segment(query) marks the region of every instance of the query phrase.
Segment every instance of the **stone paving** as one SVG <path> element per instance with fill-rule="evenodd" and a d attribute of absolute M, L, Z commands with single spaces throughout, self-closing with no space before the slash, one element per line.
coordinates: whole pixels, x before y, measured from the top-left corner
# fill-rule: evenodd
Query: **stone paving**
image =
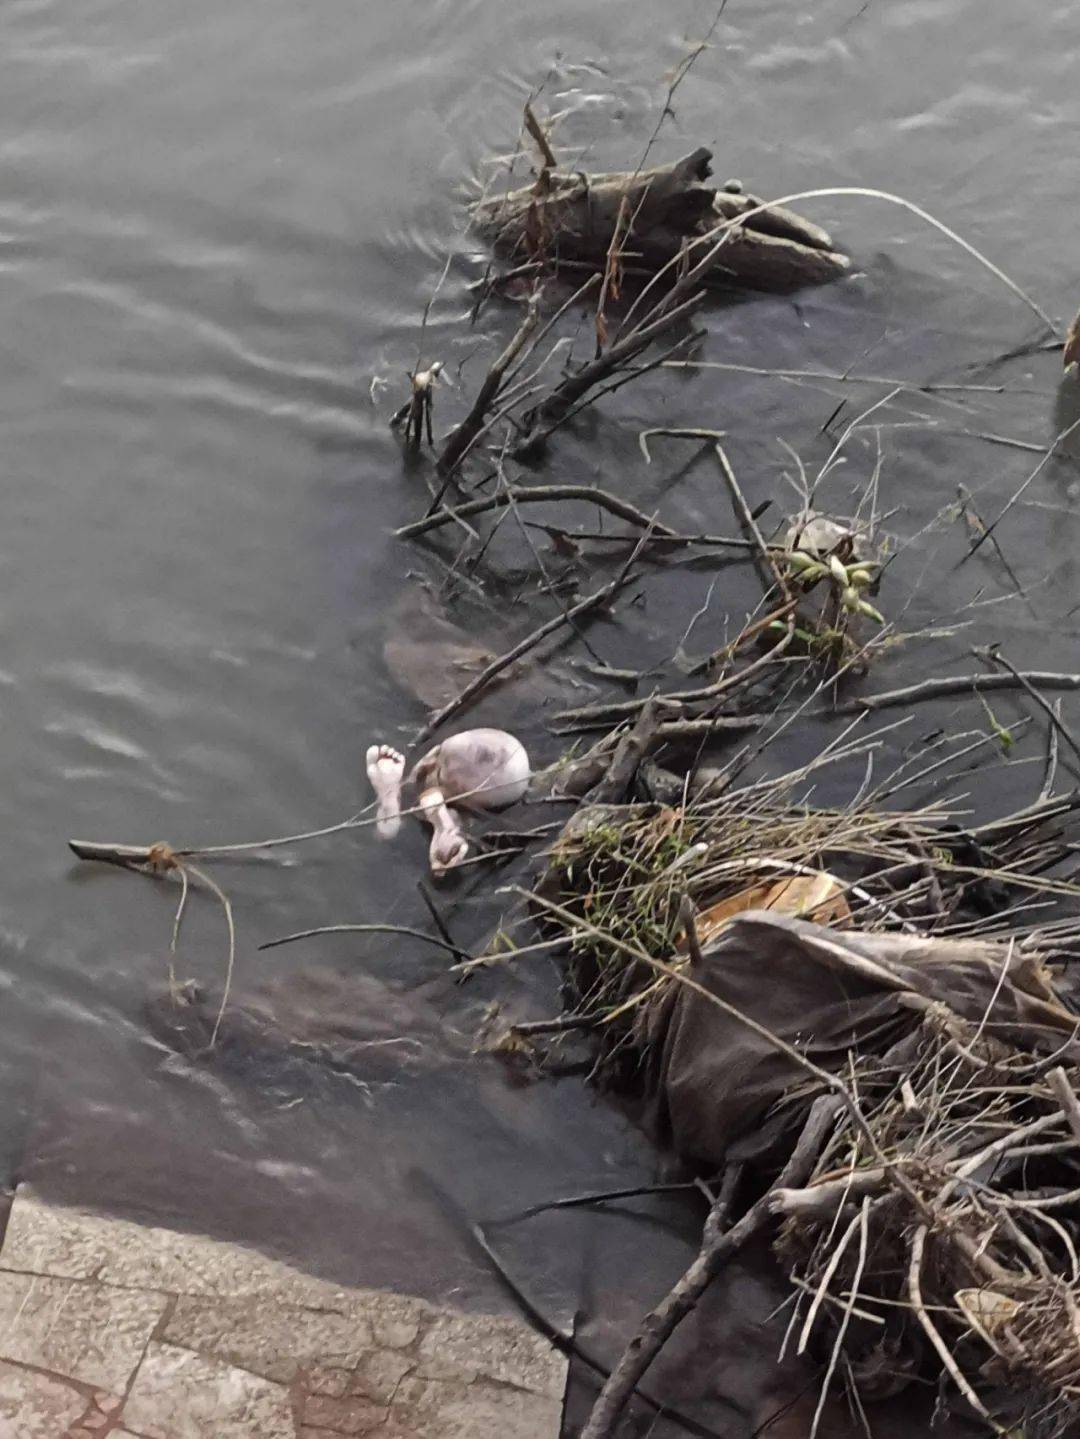
<path fill-rule="evenodd" d="M 558 1439 L 566 1361 L 519 1321 L 466 1314 L 397 1294 L 338 1287 L 236 1246 L 47 1205 L 23 1187 L 15 1197 L 0 1257 L 0 1439 L 342 1439 Z"/>

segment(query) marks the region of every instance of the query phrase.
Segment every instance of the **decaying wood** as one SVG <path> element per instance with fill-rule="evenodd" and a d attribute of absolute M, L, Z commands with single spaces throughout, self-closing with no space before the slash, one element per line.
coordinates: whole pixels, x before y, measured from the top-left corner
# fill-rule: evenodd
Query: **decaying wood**
<path fill-rule="evenodd" d="M 605 267 L 624 201 L 631 223 L 619 246 L 636 268 L 654 271 L 674 260 L 687 243 L 700 239 L 719 223 L 753 211 L 765 202 L 738 189 L 718 189 L 705 183 L 711 172 L 712 151 L 703 146 L 674 163 L 648 170 L 587 175 L 545 170 L 538 183 L 480 203 L 473 211 L 474 225 L 501 250 L 515 254 L 542 252 L 554 263 L 571 261 Z M 849 268 L 849 259 L 834 249 L 828 233 L 779 205 L 754 214 L 730 236 L 708 271 L 707 283 L 719 287 L 741 285 L 763 290 L 786 291 L 835 279 Z"/>
<path fill-rule="evenodd" d="M 103 862 L 127 868 L 150 867 L 154 861 L 154 852 L 157 846 L 141 846 L 73 840 L 68 841 L 69 847 L 79 859 Z"/>
<path fill-rule="evenodd" d="M 618 803 L 625 798 L 638 767 L 646 755 L 660 722 L 661 702 L 651 697 L 646 702 L 633 727 L 624 734 L 616 746 L 606 773 L 584 798 L 591 803 Z"/>

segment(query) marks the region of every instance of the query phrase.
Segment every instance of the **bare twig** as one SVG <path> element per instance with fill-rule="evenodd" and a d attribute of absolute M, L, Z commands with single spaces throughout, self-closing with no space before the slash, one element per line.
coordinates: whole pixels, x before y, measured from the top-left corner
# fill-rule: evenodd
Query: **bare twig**
<path fill-rule="evenodd" d="M 1063 738 L 1077 756 L 1080 757 L 1080 745 L 1070 730 L 1064 723 L 1055 706 L 1051 705 L 1026 676 L 1022 673 L 1002 654 L 995 645 L 982 648 L 974 648 L 973 653 L 979 658 L 1002 667 L 1049 717 L 1051 728 Z"/>
<path fill-rule="evenodd" d="M 520 353 L 538 321 L 538 306 L 535 295 L 531 300 L 519 327 L 505 348 L 492 364 L 480 388 L 468 414 L 447 440 L 439 459 L 439 471 L 445 476 L 456 470 L 474 443 L 483 427 L 488 411 L 498 395 L 508 369 Z"/>
<path fill-rule="evenodd" d="M 1064 1069 L 1058 1066 L 1047 1074 L 1048 1082 L 1060 1104 L 1066 1119 L 1075 1137 L 1080 1141 L 1080 1104 Z"/>
<path fill-rule="evenodd" d="M 849 1295 L 838 1328 L 812 1422 L 809 1439 L 816 1439 L 826 1400 L 853 1311 L 866 1261 L 868 1244 L 868 1222 L 870 1203 L 869 1197 L 865 1197 L 857 1220 L 860 1230 L 860 1243 L 857 1261 Z"/>
<path fill-rule="evenodd" d="M 488 1227 L 503 1226 L 523 1221 L 549 1211 L 589 1206 L 635 1197 L 694 1191 L 700 1192 L 698 1183 L 694 1181 L 678 1181 L 669 1183 L 631 1186 L 623 1188 L 595 1191 L 541 1202 L 509 1215 L 501 1215 L 493 1220 L 486 1221 Z"/>
<path fill-rule="evenodd" d="M 657 338 L 671 329 L 694 311 L 705 297 L 705 290 L 700 290 L 672 308 L 667 309 L 654 320 L 650 317 L 603 353 L 563 380 L 526 419 L 530 430 L 539 439 L 541 431 L 548 433 L 553 422 L 561 420 L 588 391 L 635 358 Z M 527 450 L 537 441 L 527 438 L 518 448 Z"/>
<path fill-rule="evenodd" d="M 616 746 L 604 777 L 588 791 L 584 801 L 596 804 L 622 802 L 641 762 L 644 758 L 659 726 L 660 716 L 660 702 L 653 697 L 646 701 L 634 726 L 623 735 Z"/>
<path fill-rule="evenodd" d="M 620 203 L 605 263 L 602 286 L 598 297 L 595 317 L 596 343 L 594 358 L 599 358 L 607 339 L 606 318 L 605 311 L 608 297 L 618 301 L 620 291 L 622 254 L 620 246 L 625 230 L 629 223 L 629 196 L 624 194 Z"/>
<path fill-rule="evenodd" d="M 707 1220 L 700 1253 L 670 1292 L 645 1318 L 606 1382 L 581 1433 L 581 1439 L 614 1439 L 623 1412 L 635 1388 L 671 1334 L 693 1308 L 726 1261 L 769 1223 L 771 1216 L 769 1192 L 756 1202 L 731 1229 L 723 1230 L 717 1204 Z M 812 1104 L 801 1135 L 776 1185 L 802 1184 L 809 1174 L 838 1111 L 835 1096 L 821 1096 Z"/>
<path fill-rule="evenodd" d="M 829 1285 L 860 1222 L 860 1215 L 856 1214 L 835 1246 L 823 1271 L 815 1293 L 804 1320 L 795 1353 L 801 1355 L 805 1352 L 817 1316 L 828 1291 Z M 862 1207 L 864 1211 L 869 1201 L 869 1195 L 864 1195 Z M 784 1213 L 791 1213 L 790 1209 L 785 1209 Z"/>
<path fill-rule="evenodd" d="M 696 438 L 704 441 L 715 442 L 725 437 L 726 432 L 721 430 L 686 427 L 664 427 L 649 428 L 640 432 L 638 437 L 640 449 L 647 464 L 652 464 L 652 457 L 647 441 L 654 436 L 662 436 L 676 438 Z"/>
<path fill-rule="evenodd" d="M 679 541 L 685 538 L 621 498 L 594 486 L 557 484 L 513 489 L 513 499 L 516 504 L 539 503 L 572 500 L 590 503 L 650 532 L 653 537 Z M 490 496 L 466 502 L 450 510 L 439 510 L 396 530 L 394 535 L 400 539 L 412 539 L 454 522 L 507 506 L 511 503 L 508 492 L 502 490 Z M 745 548 L 743 541 L 736 539 L 727 541 L 720 537 L 710 537 L 717 544 L 729 543 L 736 548 Z"/>
<path fill-rule="evenodd" d="M 507 478 L 500 458 L 498 473 L 500 491 L 506 495 L 513 518 L 533 557 L 542 578 L 545 589 L 572 629 L 580 642 L 597 663 L 601 663 L 601 657 L 593 647 L 583 629 L 568 615 L 531 533 L 518 508 L 515 493 Z"/>
<path fill-rule="evenodd" d="M 514 452 L 519 455 L 530 454 L 541 449 L 555 432 L 571 421 L 605 395 L 613 393 L 644 375 L 660 367 L 673 355 L 685 346 L 703 338 L 706 333 L 705 329 L 697 329 L 683 336 L 654 359 L 642 364 L 631 367 L 624 366 L 617 369 L 617 378 L 604 385 L 599 385 L 583 397 L 570 409 L 562 411 L 542 430 L 531 431 Z"/>
<path fill-rule="evenodd" d="M 435 286 L 424 307 L 422 314 L 416 361 L 413 368 L 413 374 L 414 378 L 419 374 L 424 357 L 424 341 L 430 312 L 438 296 L 447 277 L 453 258 L 453 253 L 449 251 L 443 269 Z"/>
<path fill-rule="evenodd" d="M 211 876 L 189 862 L 188 867 L 191 873 L 216 895 L 222 906 L 225 916 L 228 940 L 228 945 L 224 986 L 220 1006 L 215 1019 L 209 1042 L 209 1048 L 214 1049 L 222 1020 L 226 1011 L 231 993 L 235 959 L 235 945 L 236 937 L 231 904 L 227 895 Z"/>
<path fill-rule="evenodd" d="M 379 934 L 395 934 L 422 940 L 446 951 L 460 959 L 464 952 L 457 946 L 442 937 L 408 926 L 380 923 L 345 923 L 316 927 L 293 933 L 264 942 L 258 946 L 259 951 L 269 950 L 307 938 L 327 934 L 350 933 Z"/>
<path fill-rule="evenodd" d="M 537 118 L 531 104 L 527 101 L 524 107 L 524 121 L 525 127 L 529 134 L 536 143 L 545 166 L 552 169 L 557 168 L 557 160 L 552 149 L 547 135 Z"/>
<path fill-rule="evenodd" d="M 417 883 L 417 888 L 422 901 L 430 916 L 438 932 L 457 958 L 458 962 L 468 962 L 469 956 L 467 952 L 457 945 L 432 896 L 422 878 Z"/>
<path fill-rule="evenodd" d="M 1080 674 L 1030 671 L 1016 676 L 1009 674 L 975 674 L 932 678 L 917 684 L 890 691 L 859 697 L 833 712 L 843 714 L 855 713 L 861 710 L 873 711 L 898 705 L 914 704 L 956 694 L 1024 688 L 1024 682 L 1050 689 L 1080 690 Z"/>
<path fill-rule="evenodd" d="M 688 275 L 695 283 L 705 275 L 718 258 L 728 238 L 750 219 L 772 209 L 815 198 L 853 198 L 874 199 L 898 206 L 915 215 L 954 242 L 992 274 L 1036 315 L 1051 335 L 1058 335 L 1058 329 L 1051 317 L 1016 282 L 978 250 L 948 226 L 920 207 L 896 194 L 866 187 L 828 187 L 789 194 L 757 206 L 719 224 L 694 241 L 690 247 L 692 253 L 708 246 L 702 260 L 695 263 Z M 638 296 L 624 320 L 627 324 L 638 306 L 662 279 L 683 260 L 678 257 L 661 268 Z"/>
<path fill-rule="evenodd" d="M 1057 435 L 1037 465 L 1013 494 L 997 516 L 983 531 L 972 544 L 961 563 L 975 553 L 986 540 L 991 538 L 997 527 L 1057 452 L 1059 448 L 1080 426 L 1079 417 Z"/>
<path fill-rule="evenodd" d="M 587 277 L 580 287 L 569 296 L 539 331 L 531 341 L 517 368 L 521 369 L 530 356 L 535 352 L 565 313 L 586 297 L 590 290 L 600 283 L 601 277 L 594 272 Z M 551 358 L 558 346 L 554 346 L 549 353 L 547 359 Z"/>
<path fill-rule="evenodd" d="M 515 1035 L 525 1036 L 567 1033 L 594 1028 L 603 1020 L 601 1015 L 580 1015 L 563 1015 L 547 1020 L 513 1022 L 509 1027 L 510 1032 Z"/>
<path fill-rule="evenodd" d="M 667 361 L 668 368 L 709 369 L 770 378 L 818 380 L 836 382 L 878 385 L 921 393 L 951 392 L 1001 394 L 1036 394 L 1042 391 L 1020 389 L 1005 385 L 969 384 L 950 382 L 934 382 L 855 373 L 807 369 L 793 369 L 757 366 L 711 360 Z"/>
<path fill-rule="evenodd" d="M 1057 773 L 1059 754 L 1058 731 L 1056 725 L 1050 725 L 1048 734 L 1047 753 L 1043 781 L 1039 797 L 1040 802 L 1050 799 L 1053 794 Z M 1062 709 L 1062 702 L 1059 697 L 1054 703 L 1053 710 L 1056 717 L 1060 720 Z"/>
<path fill-rule="evenodd" d="M 926 1311 L 921 1292 L 921 1268 L 928 1229 L 926 1224 L 920 1224 L 916 1230 L 912 1241 L 908 1275 L 908 1291 L 912 1309 L 946 1370 L 951 1376 L 963 1395 L 972 1406 L 999 1435 L 1004 1432 L 993 1420 L 953 1358 L 950 1350 Z"/>
<path fill-rule="evenodd" d="M 169 973 L 170 995 L 175 998 L 177 991 L 176 971 L 175 966 L 179 937 L 189 892 L 189 876 L 186 868 L 182 864 L 177 866 L 181 883 L 181 893 L 174 919 L 169 954 L 168 969 Z"/>
<path fill-rule="evenodd" d="M 771 575 L 786 601 L 790 598 L 788 584 L 772 550 L 766 545 L 752 512 L 747 504 L 725 450 L 717 440 L 714 446 L 717 457 L 739 518 L 756 546 L 761 562 L 767 573 Z"/>
<path fill-rule="evenodd" d="M 726 8 L 727 0 L 721 0 L 712 22 L 701 41 L 697 42 L 676 68 L 669 83 L 657 122 L 645 147 L 634 174 L 639 174 L 644 167 L 666 119 L 674 114 L 671 107 L 674 95 L 702 53 L 710 47 L 711 41 Z"/>

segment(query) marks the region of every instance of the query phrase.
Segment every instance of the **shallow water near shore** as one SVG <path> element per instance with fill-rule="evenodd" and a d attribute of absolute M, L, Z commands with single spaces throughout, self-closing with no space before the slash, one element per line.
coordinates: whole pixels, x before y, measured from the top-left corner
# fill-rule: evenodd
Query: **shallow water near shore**
<path fill-rule="evenodd" d="M 385 849 L 366 831 L 216 870 L 237 910 L 237 1001 L 269 991 L 285 1027 L 303 1007 L 342 1012 L 370 1039 L 421 1038 L 398 1066 L 381 1053 L 365 1074 L 264 1056 L 206 1067 L 176 1056 L 147 1023 L 146 1002 L 164 983 L 175 893 L 159 883 L 72 862 L 66 837 L 209 844 L 294 832 L 343 819 L 368 801 L 362 758 L 370 740 L 406 741 L 426 713 L 408 685 L 429 668 L 420 584 L 440 587 L 455 549 L 405 547 L 389 533 L 427 508 L 427 489 L 386 424 L 416 356 L 420 315 L 451 250 L 455 257 L 428 320 L 424 346 L 457 380 L 439 395 L 436 425 L 448 426 L 519 311 L 493 301 L 474 329 L 466 321 L 485 258 L 462 231 L 462 185 L 515 143 L 523 100 L 542 81 L 541 110 L 566 112 L 558 137 L 593 169 L 633 165 L 655 128 L 669 74 L 716 13 L 709 5 L 427 3 L 323 4 L 20 0 L 6 8 L 0 63 L 0 461 L 6 505 L 0 540 L 0 803 L 7 840 L 0 880 L 0 1158 L 48 1195 L 257 1244 L 317 1273 L 484 1307 L 508 1303 L 467 1226 L 556 1194 L 649 1181 L 659 1162 L 643 1138 L 576 1080 L 519 1085 L 468 1048 L 489 1001 L 543 1014 L 555 1000 L 549 971 L 447 985 L 442 953 L 402 939 L 329 940 L 257 954 L 257 942 L 311 924 L 350 920 L 426 925 L 420 829 Z M 853 278 L 823 290 L 710 306 L 703 356 L 733 364 L 1001 387 L 895 398 L 881 424 L 881 504 L 900 549 L 881 602 L 905 630 L 954 630 L 881 659 L 867 688 L 977 667 L 969 646 L 994 641 L 1025 668 L 1077 667 L 1080 434 L 1067 441 L 996 531 L 1013 577 L 988 545 L 962 564 L 970 534 L 950 510 L 961 484 L 989 522 L 1080 411 L 1080 384 L 1061 381 L 1058 351 L 999 359 L 1039 335 L 1034 316 L 969 256 L 897 206 L 848 198 L 803 204 L 855 259 Z M 1080 13 L 1063 2 L 1020 11 L 1001 0 L 829 0 L 811 11 L 731 0 L 652 150 L 661 160 L 710 144 L 717 170 L 768 196 L 839 184 L 894 190 L 942 218 L 1065 321 L 1080 301 L 1075 239 Z M 735 532 L 712 456 L 660 439 L 647 466 L 636 438 L 650 424 L 718 426 L 751 503 L 793 504 L 780 437 L 820 466 L 846 424 L 893 387 L 706 370 L 665 372 L 622 390 L 557 439 L 540 474 L 614 489 L 679 529 Z M 631 1221 L 583 1215 L 543 1221 L 505 1241 L 517 1274 L 560 1319 L 620 1286 L 628 1313 L 662 1287 L 692 1228 L 693 1212 L 667 1204 L 646 1246 Z M 716 583 L 687 648 L 704 654 L 757 600 L 750 568 L 701 560 L 650 570 L 639 602 L 588 630 L 605 661 L 659 667 Z M 540 764 L 562 752 L 542 723 L 551 704 L 601 697 L 562 645 L 554 662 L 501 688 L 474 715 L 519 731 Z M 497 653 L 551 613 L 528 585 L 510 583 L 445 609 L 465 637 Z M 1033 727 L 1011 756 L 994 759 L 964 805 L 1002 810 L 1038 790 L 1041 740 Z M 186 924 L 178 967 L 211 989 L 221 984 L 222 914 L 200 897 Z M 461 945 L 479 943 L 494 917 L 493 884 L 476 872 L 438 898 Z M 982 706 L 966 699 L 925 711 L 890 742 L 898 750 L 935 728 L 986 728 Z M 866 442 L 833 474 L 826 500 L 842 512 L 865 484 L 877 452 Z M 823 731 L 794 732 L 775 762 L 810 752 Z M 1003 724 L 1024 712 L 1014 697 L 993 697 Z"/>

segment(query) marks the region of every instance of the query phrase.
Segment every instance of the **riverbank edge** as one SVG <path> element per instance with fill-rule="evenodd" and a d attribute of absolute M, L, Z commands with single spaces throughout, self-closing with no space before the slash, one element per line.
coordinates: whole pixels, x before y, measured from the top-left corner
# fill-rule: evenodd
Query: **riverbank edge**
<path fill-rule="evenodd" d="M 282 1439 L 330 1439 L 341 1434 L 391 1439 L 558 1439 L 567 1362 L 540 1336 L 517 1320 L 465 1313 L 401 1294 L 333 1285 L 240 1246 L 50 1204 L 22 1185 L 14 1197 L 0 1255 L 0 1439 Z"/>

